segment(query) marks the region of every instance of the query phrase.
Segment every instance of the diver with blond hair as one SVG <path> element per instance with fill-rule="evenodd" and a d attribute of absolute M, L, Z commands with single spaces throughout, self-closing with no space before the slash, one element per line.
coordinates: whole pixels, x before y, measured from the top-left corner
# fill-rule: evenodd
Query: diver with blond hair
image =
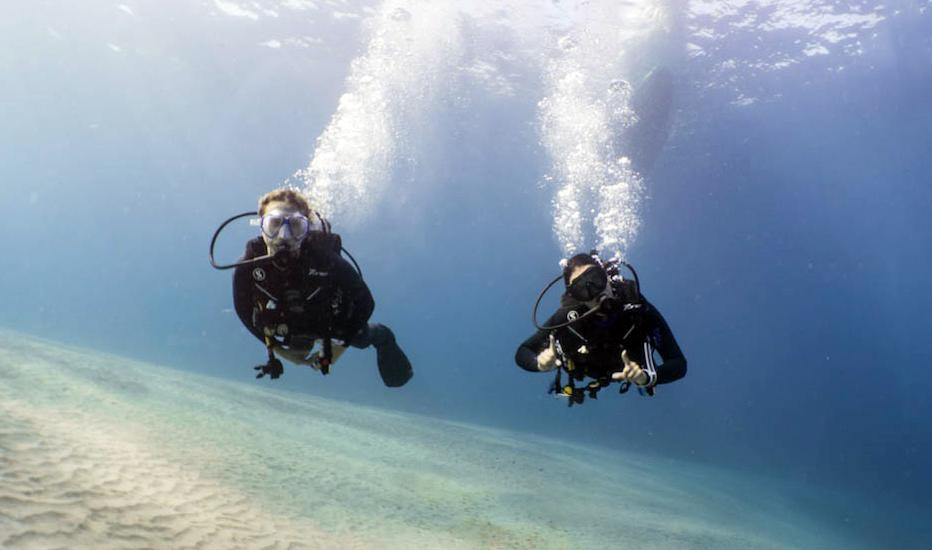
<path fill-rule="evenodd" d="M 374 308 L 374 300 L 355 261 L 351 264 L 341 256 L 342 244 L 339 235 L 331 232 L 329 222 L 313 211 L 304 194 L 292 188 L 282 188 L 269 192 L 260 198 L 257 211 L 229 218 L 218 230 L 211 245 L 211 264 L 218 269 L 234 268 L 233 289 L 235 310 L 245 327 L 266 346 L 268 363 L 256 367 L 258 379 L 267 376 L 276 380 L 284 371 L 279 356 L 297 365 L 307 365 L 326 374 L 348 347 L 376 349 L 378 369 L 385 386 L 396 387 L 404 385 L 413 375 L 411 364 L 397 343 L 393 332 L 385 325 L 368 322 Z M 243 257 L 232 265 L 220 266 L 213 261 L 213 247 L 217 236 L 224 226 L 236 218 L 257 215 L 260 235 L 248 241 Z"/>

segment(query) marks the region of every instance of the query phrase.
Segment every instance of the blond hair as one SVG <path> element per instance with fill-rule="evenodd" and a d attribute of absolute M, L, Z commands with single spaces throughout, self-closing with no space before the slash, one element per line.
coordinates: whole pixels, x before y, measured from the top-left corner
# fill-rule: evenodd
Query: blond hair
<path fill-rule="evenodd" d="M 288 187 L 283 187 L 267 193 L 260 198 L 258 205 L 258 213 L 260 216 L 264 215 L 266 207 L 273 202 L 284 202 L 294 206 L 306 217 L 311 217 L 311 208 L 307 199 L 301 192 L 294 188 Z"/>

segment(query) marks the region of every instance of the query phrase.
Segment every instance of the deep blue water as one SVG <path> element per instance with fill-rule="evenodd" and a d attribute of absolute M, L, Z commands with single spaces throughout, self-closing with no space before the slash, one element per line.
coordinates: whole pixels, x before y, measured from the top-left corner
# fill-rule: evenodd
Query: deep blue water
<path fill-rule="evenodd" d="M 644 292 L 668 319 L 689 361 L 689 375 L 651 399 L 611 395 L 570 411 L 546 394 L 549 375 L 533 376 L 514 367 L 513 350 L 532 330 L 529 307 L 563 255 L 551 232 L 551 191 L 540 183 L 550 167 L 536 130 L 535 76 L 514 96 L 489 98 L 470 87 L 430 105 L 430 138 L 418 141 L 416 165 L 398 165 L 396 179 L 371 213 L 353 223 L 331 220 L 359 262 L 378 303 L 373 319 L 391 325 L 415 365 L 415 379 L 401 391 L 381 387 L 372 350 L 348 352 L 329 377 L 292 367 L 276 384 L 318 395 L 740 469 L 859 496 L 853 514 L 872 512 L 878 524 L 850 525 L 857 532 L 920 548 L 928 540 L 932 506 L 932 355 L 928 345 L 932 299 L 932 105 L 932 5 L 916 1 L 883 8 L 887 18 L 865 33 L 864 53 L 853 57 L 834 52 L 774 73 L 742 75 L 738 86 L 760 100 L 736 105 L 736 88 L 708 87 L 710 61 L 685 56 L 687 17 L 678 13 L 670 65 L 676 75 L 677 111 L 673 134 L 646 185 L 641 230 L 627 257 L 639 268 Z M 231 313 L 230 274 L 210 270 L 206 257 L 211 232 L 228 216 L 255 208 L 255 200 L 307 163 L 338 102 L 352 60 L 364 52 L 367 37 L 356 20 L 322 23 L 311 31 L 326 37 L 322 46 L 288 51 L 258 46 L 271 32 L 304 32 L 308 21 L 279 19 L 260 28 L 248 18 L 211 14 L 210 2 L 171 2 L 160 8 L 126 3 L 145 27 L 106 1 L 77 9 L 56 1 L 0 7 L 0 189 L 2 252 L 0 325 L 40 336 L 249 383 L 264 351 Z M 787 30 L 763 36 L 735 34 L 706 55 L 726 59 L 758 47 L 778 51 L 796 38 Z M 235 256 L 250 227 L 225 234 L 224 254 Z"/>

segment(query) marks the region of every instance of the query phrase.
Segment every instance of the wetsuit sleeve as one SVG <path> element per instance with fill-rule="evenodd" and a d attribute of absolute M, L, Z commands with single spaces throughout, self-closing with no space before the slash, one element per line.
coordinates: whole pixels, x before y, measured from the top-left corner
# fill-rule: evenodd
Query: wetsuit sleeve
<path fill-rule="evenodd" d="M 234 307 L 237 314 L 244 326 L 257 338 L 264 343 L 264 337 L 260 329 L 253 323 L 254 307 L 255 308 L 252 285 L 251 270 L 249 266 L 242 266 L 235 268 L 233 278 L 233 291 Z M 241 260 L 250 258 L 251 244 L 247 244 L 247 250 Z"/>
<path fill-rule="evenodd" d="M 672 332 L 667 323 L 659 311 L 648 302 L 648 309 L 646 316 L 648 331 L 652 344 L 663 360 L 662 364 L 656 366 L 657 376 L 656 384 L 666 384 L 683 378 L 687 372 L 687 361 L 674 337 Z"/>
<path fill-rule="evenodd" d="M 537 355 L 549 346 L 549 331 L 539 330 L 521 343 L 516 352 L 515 357 L 516 364 L 523 369 L 532 372 L 539 372 L 537 361 Z M 542 325 L 547 326 L 551 326 L 559 323 L 561 318 L 565 319 L 565 315 L 561 316 L 557 312 Z"/>
<path fill-rule="evenodd" d="M 345 317 L 339 320 L 339 327 L 337 327 L 340 336 L 348 339 L 357 334 L 364 326 L 371 316 L 375 306 L 374 299 L 369 288 L 359 274 L 350 263 L 341 256 L 335 255 L 333 262 L 333 269 L 337 285 L 342 289 L 344 296 Z"/>

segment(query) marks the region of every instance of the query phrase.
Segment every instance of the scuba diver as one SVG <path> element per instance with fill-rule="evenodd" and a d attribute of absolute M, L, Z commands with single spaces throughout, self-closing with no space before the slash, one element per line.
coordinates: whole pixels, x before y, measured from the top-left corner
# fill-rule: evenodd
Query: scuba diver
<path fill-rule="evenodd" d="M 296 364 L 310 366 L 326 375 L 348 346 L 359 348 L 376 347 L 379 374 L 387 387 L 403 386 L 413 375 L 411 364 L 387 326 L 367 323 L 374 309 L 374 300 L 353 258 L 354 267 L 340 255 L 343 250 L 340 237 L 330 231 L 330 224 L 311 209 L 305 197 L 295 189 L 282 187 L 261 197 L 258 210 L 231 218 L 218 229 L 211 244 L 211 264 L 218 269 L 234 268 L 233 289 L 235 310 L 245 327 L 267 347 L 268 363 L 255 367 L 257 379 L 266 376 L 276 380 L 285 370 L 276 355 Z M 213 248 L 220 231 L 234 219 L 257 215 L 262 235 L 247 241 L 244 256 L 233 265 L 217 265 L 213 258 Z"/>
<path fill-rule="evenodd" d="M 576 254 L 565 263 L 562 273 L 542 291 L 534 307 L 532 318 L 538 331 L 519 346 L 515 356 L 518 366 L 532 372 L 557 371 L 549 392 L 568 399 L 568 405 L 582 404 L 586 396 L 595 399 L 599 391 L 614 382 L 620 382 L 620 393 L 625 393 L 633 383 L 642 395 L 653 395 L 655 386 L 675 381 L 686 375 L 687 363 L 669 327 L 659 311 L 641 295 L 637 275 L 631 266 L 617 260 L 603 262 L 594 251 L 589 254 Z M 543 325 L 538 324 L 537 311 L 544 294 L 562 278 L 566 288 L 560 307 Z M 635 277 L 629 280 L 621 277 L 620 266 L 626 266 Z M 654 351 L 663 359 L 662 365 L 655 364 Z M 579 388 L 575 384 L 588 378 L 592 380 Z M 568 375 L 568 383 L 564 385 L 561 378 L 564 372 Z"/>

